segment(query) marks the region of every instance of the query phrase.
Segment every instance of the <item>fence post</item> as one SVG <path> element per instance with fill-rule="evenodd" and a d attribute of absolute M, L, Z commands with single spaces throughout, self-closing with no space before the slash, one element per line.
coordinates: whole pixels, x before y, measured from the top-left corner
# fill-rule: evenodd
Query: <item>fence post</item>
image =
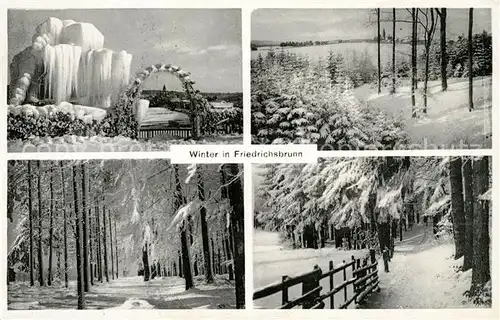
<path fill-rule="evenodd" d="M 282 305 L 286 305 L 284 304 L 288 303 L 288 287 L 284 286 L 282 293 Z M 283 276 L 282 277 L 282 283 L 285 283 L 289 276 L 285 275 Z"/>
<path fill-rule="evenodd" d="M 318 265 L 315 265 L 314 268 L 315 272 L 310 279 L 307 279 L 303 282 L 302 287 L 302 295 L 303 295 L 318 287 L 319 285 L 319 281 L 321 274 L 321 270 Z M 321 294 L 317 292 L 306 300 L 303 304 L 303 309 L 309 309 L 313 306 L 315 305 L 315 301 L 317 297 Z"/>
<path fill-rule="evenodd" d="M 360 258 L 356 259 L 356 269 L 359 269 L 361 267 L 360 263 L 360 259 L 358 259 Z M 355 295 L 358 291 L 358 287 L 355 282 L 353 285 L 354 285 L 353 287 Z M 360 276 L 358 272 L 355 277 L 356 277 L 357 280 Z"/>
<path fill-rule="evenodd" d="M 334 288 L 334 275 L 335 274 L 331 273 L 329 279 L 330 289 L 330 293 Z M 334 309 L 334 295 L 333 293 L 330 297 L 330 308 L 333 309 Z M 334 264 L 333 261 L 330 261 L 329 264 L 329 269 L 331 272 L 334 268 Z"/>
<path fill-rule="evenodd" d="M 343 279 L 344 283 L 345 283 L 347 279 L 346 268 L 345 266 L 343 269 Z M 347 286 L 344 286 L 344 302 L 348 301 L 347 300 Z M 344 260 L 343 261 L 344 266 L 346 262 L 345 260 Z"/>
<path fill-rule="evenodd" d="M 370 249 L 370 253 L 371 263 L 372 264 L 376 262 L 375 251 L 375 249 Z"/>

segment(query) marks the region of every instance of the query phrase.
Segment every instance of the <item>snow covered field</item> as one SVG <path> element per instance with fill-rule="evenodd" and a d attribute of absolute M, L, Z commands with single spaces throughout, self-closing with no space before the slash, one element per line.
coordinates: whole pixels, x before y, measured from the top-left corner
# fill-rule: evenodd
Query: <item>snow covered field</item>
<path fill-rule="evenodd" d="M 54 138 L 46 137 L 34 137 L 28 140 L 14 140 L 8 141 L 8 152 L 103 152 L 158 151 L 169 151 L 171 145 L 180 144 L 241 144 L 243 140 L 242 134 L 207 136 L 199 140 L 169 139 L 160 137 L 147 140 L 136 140 L 120 136 L 111 138 L 99 136 L 88 137 L 76 136 L 72 135 Z"/>
<path fill-rule="evenodd" d="M 335 265 L 341 264 L 343 260 L 350 261 L 353 254 L 356 257 L 361 257 L 366 255 L 367 251 L 362 250 L 354 251 L 340 251 L 334 248 L 310 249 L 288 249 L 281 245 L 278 233 L 256 230 L 254 232 L 253 262 L 254 268 L 254 290 L 255 290 L 281 280 L 283 275 L 293 276 L 305 273 L 311 271 L 316 264 L 324 270 L 328 269 L 329 260 L 333 260 Z M 278 308 L 281 304 L 281 294 L 278 293 L 271 296 L 254 301 L 255 308 L 262 308 L 271 309 Z M 300 284 L 289 288 L 289 299 L 298 298 L 302 293 Z M 335 294 L 335 306 L 338 307 L 344 300 L 343 291 Z M 319 282 L 323 287 L 322 293 L 329 290 L 329 283 L 327 278 Z M 343 282 L 343 277 L 341 273 L 337 273 L 334 280 L 335 285 Z M 352 286 L 349 286 L 348 297 L 352 296 Z M 347 278 L 351 278 L 352 274 L 349 269 L 347 273 Z M 328 302 L 326 308 L 330 307 Z"/>
<path fill-rule="evenodd" d="M 429 81 L 428 112 L 425 116 L 421 111 L 418 118 L 411 118 L 411 91 L 409 86 L 404 86 L 397 88 L 397 92 L 394 96 L 388 93 L 389 88 L 384 88 L 380 95 L 366 84 L 354 90 L 354 94 L 357 98 L 367 103 L 370 108 L 374 106 L 385 111 L 396 118 L 401 118 L 405 125 L 405 130 L 409 135 L 412 144 L 416 145 L 412 148 L 427 149 L 446 148 L 450 149 L 469 148 L 475 149 L 491 147 L 492 117 L 492 77 L 476 77 L 474 81 L 474 108 L 473 112 L 468 112 L 468 79 L 456 78 L 449 79 L 448 91 L 441 92 L 440 81 Z M 417 107 L 423 106 L 422 89 L 424 84 L 420 81 L 417 93 Z"/>
<path fill-rule="evenodd" d="M 91 288 L 91 292 L 86 293 L 86 309 L 105 309 L 109 308 L 128 309 L 217 309 L 234 308 L 235 302 L 234 284 L 219 276 L 212 285 L 204 284 L 204 277 L 196 277 L 195 282 L 195 287 L 187 291 L 184 290 L 184 279 L 177 277 L 157 278 L 145 283 L 142 277 L 133 277 L 121 278 L 102 284 L 98 283 Z M 60 309 L 77 309 L 76 281 L 71 281 L 68 289 L 58 285 L 51 287 L 30 287 L 28 282 L 16 282 L 8 286 L 8 310 L 17 310 Z"/>

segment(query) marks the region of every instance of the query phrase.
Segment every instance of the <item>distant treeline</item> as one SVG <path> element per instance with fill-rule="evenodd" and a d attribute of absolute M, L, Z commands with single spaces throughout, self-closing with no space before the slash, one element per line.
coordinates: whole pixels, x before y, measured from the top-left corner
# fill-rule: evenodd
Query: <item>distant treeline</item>
<path fill-rule="evenodd" d="M 188 100 L 189 98 L 186 92 L 178 91 L 168 90 L 167 91 L 165 87 L 163 90 L 143 90 L 141 95 L 143 99 L 146 99 L 150 101 L 150 107 L 165 107 L 170 109 L 175 110 L 177 104 L 174 100 Z M 233 103 L 234 107 L 242 108 L 243 104 L 243 94 L 240 92 L 202 92 L 201 94 L 210 102 L 220 101 L 224 101 L 229 103 Z"/>
<path fill-rule="evenodd" d="M 256 42 L 251 44 L 251 50 L 254 51 L 258 50 L 259 47 L 271 47 L 275 46 L 286 47 L 303 47 L 314 46 L 335 44 L 344 43 L 374 43 L 378 42 L 376 37 L 372 39 L 354 39 L 340 40 L 314 41 L 311 40 L 307 41 L 287 41 L 278 43 L 266 42 Z M 402 44 L 410 44 L 410 39 L 401 38 L 403 39 L 397 38 L 395 43 Z M 392 43 L 392 39 L 389 35 L 386 39 L 381 39 L 381 43 Z M 420 39 L 417 42 L 418 45 L 424 45 L 424 40 Z"/>

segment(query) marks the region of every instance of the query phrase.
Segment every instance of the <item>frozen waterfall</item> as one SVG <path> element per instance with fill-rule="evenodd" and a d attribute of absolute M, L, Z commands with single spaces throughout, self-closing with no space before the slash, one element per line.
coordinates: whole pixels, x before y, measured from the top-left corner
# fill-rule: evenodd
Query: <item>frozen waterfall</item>
<path fill-rule="evenodd" d="M 11 103 L 15 105 L 22 103 L 27 96 L 27 91 L 33 77 L 36 82 L 39 78 L 43 78 L 44 90 L 38 94 L 46 98 L 54 99 L 57 105 L 63 101 L 75 101 L 93 106 L 108 107 L 116 102 L 121 89 L 129 83 L 132 55 L 124 51 L 115 52 L 109 49 L 103 49 L 104 37 L 96 27 L 92 24 L 54 18 L 49 18 L 38 26 L 32 40 L 31 54 L 34 59 L 20 58 L 14 59 L 11 66 L 11 79 L 13 86 Z M 36 66 L 25 67 L 21 65 L 35 62 Z M 43 70 L 38 73 L 34 70 Z"/>

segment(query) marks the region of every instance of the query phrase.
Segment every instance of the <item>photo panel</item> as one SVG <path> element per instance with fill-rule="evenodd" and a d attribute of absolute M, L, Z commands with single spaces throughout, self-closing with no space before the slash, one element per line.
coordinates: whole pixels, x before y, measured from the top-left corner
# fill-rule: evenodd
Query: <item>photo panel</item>
<path fill-rule="evenodd" d="M 257 164 L 253 166 L 254 201 L 253 260 L 253 302 L 256 309 L 427 309 L 492 308 L 492 270 L 494 261 L 492 247 L 492 158 L 488 156 L 474 157 L 468 156 L 430 157 L 386 157 L 322 158 L 315 164 Z"/>
<path fill-rule="evenodd" d="M 295 9 L 259 9 L 252 12 L 251 29 L 251 133 L 253 144 L 313 143 L 318 145 L 318 150 L 397 150 L 404 149 L 421 150 L 444 149 L 491 149 L 492 142 L 492 13 L 490 8 L 407 8 Z"/>
<path fill-rule="evenodd" d="M 113 309 L 245 309 L 245 271 L 243 193 L 243 166 L 236 164 L 172 164 L 166 159 L 152 159 L 109 160 L 10 160 L 8 164 L 7 257 L 7 310 Z"/>
<path fill-rule="evenodd" d="M 242 144 L 243 129 L 241 33 L 241 9 L 158 9 L 136 8 L 132 9 L 84 9 L 38 10 L 9 9 L 7 14 L 8 26 L 8 119 L 7 134 L 9 152 L 89 152 L 112 151 L 168 151 L 171 144 Z"/>

